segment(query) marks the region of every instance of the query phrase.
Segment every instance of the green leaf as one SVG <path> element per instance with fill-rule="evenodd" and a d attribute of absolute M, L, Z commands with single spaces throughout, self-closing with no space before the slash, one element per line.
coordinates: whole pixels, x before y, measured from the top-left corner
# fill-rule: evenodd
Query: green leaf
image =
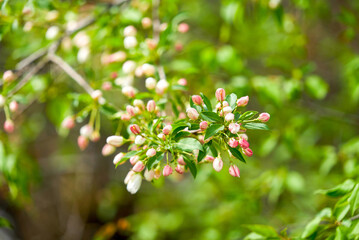
<path fill-rule="evenodd" d="M 250 230 L 255 233 L 259 234 L 264 237 L 278 237 L 278 235 L 276 231 L 273 227 L 265 225 L 255 224 L 247 225 L 247 224 L 243 226 L 247 228 Z"/>
<path fill-rule="evenodd" d="M 317 217 L 315 218 L 307 224 L 301 236 L 302 238 L 306 238 L 310 236 L 314 233 L 315 233 L 319 226 L 321 219 L 320 217 Z"/>
<path fill-rule="evenodd" d="M 191 135 L 191 133 L 187 131 L 181 131 L 177 133 L 173 138 L 174 141 L 177 141 L 181 138 L 186 137 L 190 135 Z"/>
<path fill-rule="evenodd" d="M 213 157 L 217 157 L 218 156 L 218 152 L 215 146 L 215 144 L 212 140 L 207 143 L 209 147 L 209 149 Z"/>
<path fill-rule="evenodd" d="M 0 227 L 12 228 L 12 226 L 10 222 L 6 218 L 0 217 Z"/>
<path fill-rule="evenodd" d="M 212 106 L 210 100 L 202 93 L 200 93 L 201 96 L 206 107 L 207 107 L 207 111 L 211 112 L 212 110 Z"/>
<path fill-rule="evenodd" d="M 163 122 L 164 118 L 165 117 L 162 117 L 158 119 L 157 120 L 153 125 L 151 128 L 151 132 L 154 132 L 158 125 L 162 122 Z"/>
<path fill-rule="evenodd" d="M 222 120 L 222 118 L 217 114 L 213 112 L 201 112 L 201 117 L 206 120 L 208 121 L 221 122 Z"/>
<path fill-rule="evenodd" d="M 149 170 L 154 166 L 160 162 L 163 158 L 164 157 L 164 153 L 160 152 L 157 152 L 156 155 L 150 158 L 149 159 L 146 165 L 147 169 Z"/>
<path fill-rule="evenodd" d="M 247 111 L 243 113 L 239 118 L 239 120 L 248 120 L 250 119 L 258 113 L 257 111 Z"/>
<path fill-rule="evenodd" d="M 343 196 L 348 193 L 354 188 L 355 184 L 353 180 L 349 179 L 343 183 L 333 188 L 326 190 L 317 190 L 316 193 L 324 194 L 331 197 L 336 197 Z"/>
<path fill-rule="evenodd" d="M 201 144 L 197 139 L 193 138 L 182 138 L 176 143 L 175 144 L 175 148 L 179 149 L 180 150 L 188 152 L 193 152 L 191 151 L 199 149 L 197 150 L 203 151 L 203 148 Z"/>
<path fill-rule="evenodd" d="M 354 215 L 355 211 L 359 208 L 359 184 L 356 184 L 356 185 L 350 196 L 348 200 L 350 205 L 351 211 L 351 215 Z"/>
<path fill-rule="evenodd" d="M 244 158 L 239 150 L 235 148 L 233 148 L 228 145 L 228 147 L 232 155 L 241 161 L 245 163 L 246 163 L 245 159 Z"/>
<path fill-rule="evenodd" d="M 236 103 L 237 99 L 237 95 L 233 93 L 231 94 L 226 96 L 226 100 L 229 104 L 229 106 L 233 109 L 235 108 L 237 104 Z"/>
<path fill-rule="evenodd" d="M 151 93 L 149 92 L 140 92 L 142 93 L 137 93 L 136 95 L 136 99 L 140 99 L 151 98 L 153 97 Z"/>
<path fill-rule="evenodd" d="M 307 77 L 305 81 L 305 86 L 308 93 L 313 97 L 320 100 L 321 99 L 325 98 L 326 94 L 327 95 L 329 87 L 328 83 L 318 76 L 313 75 L 308 77 Z"/>
<path fill-rule="evenodd" d="M 206 131 L 204 140 L 205 140 L 213 136 L 219 132 L 223 130 L 224 130 L 224 126 L 221 124 L 214 124 L 210 126 Z"/>
<path fill-rule="evenodd" d="M 266 124 L 264 123 L 247 123 L 243 125 L 244 128 L 249 129 L 264 130 L 270 130 Z"/>
<path fill-rule="evenodd" d="M 186 163 L 186 165 L 190 170 L 190 171 L 194 178 L 196 178 L 197 172 L 197 168 L 194 162 L 186 156 L 184 155 L 183 154 L 183 158 Z"/>
<path fill-rule="evenodd" d="M 103 105 L 101 105 L 100 111 L 109 117 L 111 117 L 118 112 L 116 108 L 110 104 L 106 103 Z"/>
<path fill-rule="evenodd" d="M 142 154 L 141 153 L 145 150 L 140 150 L 142 151 L 133 151 L 126 153 L 116 165 L 116 167 L 117 167 L 122 164 L 122 163 L 126 161 L 130 158 L 136 155 Z"/>

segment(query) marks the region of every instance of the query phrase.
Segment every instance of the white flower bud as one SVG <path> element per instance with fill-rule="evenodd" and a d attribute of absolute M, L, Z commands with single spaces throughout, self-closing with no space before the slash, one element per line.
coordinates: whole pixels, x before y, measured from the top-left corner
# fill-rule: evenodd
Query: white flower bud
<path fill-rule="evenodd" d="M 122 136 L 117 136 L 113 135 L 115 136 L 109 136 L 106 140 L 107 143 L 115 147 L 119 147 L 123 145 L 124 140 Z"/>
<path fill-rule="evenodd" d="M 137 135 L 135 139 L 135 143 L 136 145 L 140 145 L 144 144 L 144 143 L 146 139 L 143 137 L 139 135 Z"/>
<path fill-rule="evenodd" d="M 126 74 L 130 74 L 134 72 L 136 68 L 136 63 L 134 61 L 130 60 L 129 60 L 125 62 L 124 63 L 122 66 L 122 71 Z"/>
<path fill-rule="evenodd" d="M 46 36 L 46 39 L 51 40 L 55 38 L 56 38 L 56 37 L 58 34 L 60 30 L 59 27 L 55 26 L 52 26 L 49 28 L 48 29 L 45 36 Z"/>
<path fill-rule="evenodd" d="M 84 63 L 88 58 L 90 54 L 90 49 L 87 47 L 84 47 L 80 48 L 77 55 L 77 59 L 79 63 Z"/>
<path fill-rule="evenodd" d="M 127 36 L 129 37 L 125 37 L 124 42 L 124 47 L 127 49 L 133 48 L 137 46 L 137 40 L 136 38 L 132 36 Z"/>

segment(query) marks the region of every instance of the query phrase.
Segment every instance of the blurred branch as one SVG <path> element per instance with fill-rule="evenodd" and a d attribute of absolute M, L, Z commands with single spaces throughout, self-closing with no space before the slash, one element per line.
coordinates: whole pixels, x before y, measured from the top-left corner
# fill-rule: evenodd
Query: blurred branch
<path fill-rule="evenodd" d="M 159 10 L 160 0 L 153 0 L 152 3 L 152 9 L 153 27 L 153 38 L 158 45 L 159 39 L 160 41 L 161 23 L 160 25 Z M 166 77 L 164 69 L 162 65 L 158 64 L 158 72 L 161 80 L 162 79 L 166 79 Z"/>

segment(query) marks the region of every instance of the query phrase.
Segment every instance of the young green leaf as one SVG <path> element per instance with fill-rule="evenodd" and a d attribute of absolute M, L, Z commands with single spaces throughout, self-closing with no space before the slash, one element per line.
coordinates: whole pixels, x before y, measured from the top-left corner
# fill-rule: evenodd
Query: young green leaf
<path fill-rule="evenodd" d="M 237 99 L 237 95 L 233 93 L 229 95 L 227 95 L 226 100 L 231 108 L 233 109 L 235 108 L 237 104 L 236 103 Z"/>
<path fill-rule="evenodd" d="M 186 165 L 190 170 L 190 171 L 194 178 L 196 178 L 197 172 L 197 168 L 194 162 L 186 156 L 185 155 L 183 156 L 185 163 L 186 161 Z"/>
<path fill-rule="evenodd" d="M 201 112 L 201 114 L 202 118 L 208 121 L 219 122 L 223 121 L 222 120 L 222 118 L 217 114 L 213 112 Z"/>
<path fill-rule="evenodd" d="M 345 182 L 333 188 L 326 190 L 317 190 L 316 193 L 324 194 L 331 197 L 336 197 L 343 196 L 348 193 L 354 188 L 355 184 L 353 180 L 351 179 L 347 179 Z"/>
<path fill-rule="evenodd" d="M 244 112 L 239 118 L 239 120 L 248 120 L 250 119 L 258 113 L 257 111 L 246 111 L 248 112 Z"/>
<path fill-rule="evenodd" d="M 246 163 L 245 159 L 244 158 L 239 150 L 235 148 L 231 148 L 228 144 L 228 147 L 232 155 L 236 158 L 245 163 Z"/>
<path fill-rule="evenodd" d="M 266 124 L 264 123 L 247 123 L 243 125 L 244 128 L 249 129 L 264 130 L 270 130 Z"/>
<path fill-rule="evenodd" d="M 197 139 L 193 138 L 182 138 L 175 144 L 175 148 L 179 149 L 180 150 L 188 152 L 193 152 L 191 151 L 199 149 L 197 150 L 203 151 L 203 148 L 201 144 Z"/>
<path fill-rule="evenodd" d="M 205 138 L 204 138 L 205 140 L 213 136 L 219 132 L 224 130 L 224 126 L 221 124 L 214 124 L 212 125 L 207 129 L 205 134 Z"/>
<path fill-rule="evenodd" d="M 163 158 L 164 157 L 164 153 L 160 152 L 157 152 L 156 155 L 150 158 L 149 159 L 146 165 L 147 169 L 149 170 L 154 166 L 160 162 Z"/>
<path fill-rule="evenodd" d="M 242 225 L 247 228 L 253 232 L 254 232 L 264 237 L 272 238 L 273 237 L 278 237 L 278 235 L 276 231 L 273 227 L 265 225 L 253 224 L 254 225 L 250 224 L 252 225 Z"/>
<path fill-rule="evenodd" d="M 207 109 L 207 111 L 212 112 L 212 106 L 210 100 L 202 93 L 200 93 L 200 94 Z"/>

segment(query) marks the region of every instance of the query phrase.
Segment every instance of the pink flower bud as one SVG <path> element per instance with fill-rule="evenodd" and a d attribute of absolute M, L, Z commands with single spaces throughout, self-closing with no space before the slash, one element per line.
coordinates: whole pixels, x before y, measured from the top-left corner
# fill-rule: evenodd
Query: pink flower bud
<path fill-rule="evenodd" d="M 180 78 L 182 79 L 179 79 L 177 83 L 182 86 L 186 86 L 187 84 L 187 80 L 184 78 Z"/>
<path fill-rule="evenodd" d="M 130 126 L 130 130 L 133 134 L 137 135 L 140 134 L 141 131 L 140 128 L 137 124 L 133 124 L 131 125 Z"/>
<path fill-rule="evenodd" d="M 146 17 L 142 19 L 141 22 L 143 28 L 146 29 L 151 27 L 152 25 L 152 20 L 150 18 Z"/>
<path fill-rule="evenodd" d="M 124 36 L 135 36 L 137 33 L 137 31 L 135 27 L 131 25 L 124 28 Z"/>
<path fill-rule="evenodd" d="M 147 89 L 151 90 L 155 89 L 157 83 L 155 79 L 151 77 L 147 78 L 145 81 L 145 85 Z"/>
<path fill-rule="evenodd" d="M 92 132 L 92 133 L 90 137 L 90 140 L 94 142 L 98 142 L 96 141 L 100 140 L 100 135 L 99 131 L 96 131 Z"/>
<path fill-rule="evenodd" d="M 175 169 L 176 172 L 180 174 L 183 174 L 185 170 L 185 167 L 182 165 L 178 164 Z"/>
<path fill-rule="evenodd" d="M 123 86 L 122 93 L 129 98 L 134 98 L 135 96 L 135 92 L 136 92 L 134 88 L 131 86 L 125 86 L 124 88 Z"/>
<path fill-rule="evenodd" d="M 185 119 L 186 118 L 186 114 L 183 112 L 182 111 L 179 115 L 179 119 Z"/>
<path fill-rule="evenodd" d="M 238 135 L 239 139 L 242 138 L 248 141 L 248 137 L 247 134 L 243 133 Z"/>
<path fill-rule="evenodd" d="M 116 72 L 111 72 L 110 77 L 110 78 L 115 79 L 118 77 L 118 73 Z M 112 88 L 111 82 L 104 82 L 106 83 L 110 83 L 110 84 Z M 106 89 L 109 90 L 111 89 Z"/>
<path fill-rule="evenodd" d="M 225 115 L 231 113 L 232 112 L 232 108 L 229 106 L 227 106 L 223 108 L 223 112 Z"/>
<path fill-rule="evenodd" d="M 170 125 L 168 125 L 164 127 L 162 131 L 165 135 L 168 135 L 172 130 L 172 126 Z"/>
<path fill-rule="evenodd" d="M 139 161 L 139 157 L 140 156 L 136 155 L 132 157 L 131 156 L 129 160 L 132 165 L 134 165 Z"/>
<path fill-rule="evenodd" d="M 234 114 L 232 113 L 228 113 L 225 117 L 225 121 L 229 122 L 234 120 Z"/>
<path fill-rule="evenodd" d="M 203 100 L 202 100 L 201 96 L 197 95 L 193 95 L 192 97 L 192 101 L 196 104 L 198 105 L 202 105 L 203 104 Z"/>
<path fill-rule="evenodd" d="M 230 138 L 228 143 L 231 148 L 236 148 L 239 144 L 239 142 L 234 138 Z"/>
<path fill-rule="evenodd" d="M 78 145 L 81 150 L 85 150 L 87 147 L 89 143 L 89 141 L 87 137 L 80 135 L 77 140 Z"/>
<path fill-rule="evenodd" d="M 186 165 L 186 164 L 182 156 L 179 156 L 177 160 L 178 164 L 185 165 Z"/>
<path fill-rule="evenodd" d="M 240 177 L 240 173 L 239 168 L 235 165 L 231 165 L 229 169 L 229 174 L 233 176 L 234 177 Z"/>
<path fill-rule="evenodd" d="M 125 113 L 121 115 L 121 120 L 124 121 L 128 121 L 132 118 L 131 117 L 129 114 Z"/>
<path fill-rule="evenodd" d="M 92 99 L 96 101 L 98 101 L 102 96 L 102 92 L 100 90 L 96 90 L 92 92 L 91 95 Z"/>
<path fill-rule="evenodd" d="M 178 53 L 179 52 L 183 50 L 183 44 L 181 42 L 177 42 L 176 44 L 175 42 L 175 49 Z"/>
<path fill-rule="evenodd" d="M 152 181 L 152 178 L 153 180 L 155 174 L 154 170 L 150 170 L 146 169 L 144 174 L 144 178 L 148 181 Z"/>
<path fill-rule="evenodd" d="M 240 124 L 234 123 L 230 123 L 229 126 L 229 131 L 233 134 L 235 134 L 239 132 L 240 128 Z"/>
<path fill-rule="evenodd" d="M 156 71 L 154 66 L 150 64 L 146 63 L 142 65 L 142 69 L 143 73 L 147 76 L 151 76 L 155 74 L 155 70 Z"/>
<path fill-rule="evenodd" d="M 156 155 L 156 150 L 153 148 L 149 148 L 151 149 L 148 149 L 146 153 L 147 157 L 152 157 Z"/>
<path fill-rule="evenodd" d="M 107 143 L 115 147 L 119 147 L 123 145 L 124 140 L 122 136 L 109 136 L 106 140 Z"/>
<path fill-rule="evenodd" d="M 178 26 L 178 30 L 180 33 L 184 33 L 188 32 L 189 28 L 189 25 L 186 23 L 180 23 Z"/>
<path fill-rule="evenodd" d="M 200 129 L 202 130 L 206 130 L 208 127 L 208 123 L 206 121 L 202 121 L 200 124 Z"/>
<path fill-rule="evenodd" d="M 145 167 L 144 163 L 142 161 L 138 161 L 134 166 L 132 169 L 134 172 L 141 172 Z"/>
<path fill-rule="evenodd" d="M 246 96 L 239 98 L 237 101 L 237 106 L 239 107 L 243 107 L 247 105 L 249 100 L 249 97 L 247 96 Z"/>
<path fill-rule="evenodd" d="M 161 133 L 157 135 L 157 137 L 163 140 L 167 139 L 166 138 L 165 134 Z"/>
<path fill-rule="evenodd" d="M 102 89 L 105 91 L 108 91 L 112 89 L 112 85 L 111 82 L 106 81 L 106 83 L 105 81 L 102 85 Z"/>
<path fill-rule="evenodd" d="M 261 121 L 262 122 L 267 122 L 270 118 L 270 114 L 265 112 L 266 113 L 261 113 L 257 119 Z"/>
<path fill-rule="evenodd" d="M 223 101 L 222 104 L 223 107 L 228 107 L 229 105 L 230 104 L 226 101 Z M 232 109 L 231 110 L 232 112 Z"/>
<path fill-rule="evenodd" d="M 92 126 L 91 126 L 88 124 L 85 125 L 80 128 L 80 135 L 84 136 L 88 138 L 91 137 L 91 136 L 93 132 L 93 130 Z"/>
<path fill-rule="evenodd" d="M 116 165 L 120 162 L 125 155 L 125 154 L 121 152 L 122 153 L 119 153 L 115 156 L 113 160 L 113 164 Z"/>
<path fill-rule="evenodd" d="M 156 104 L 154 100 L 150 100 L 147 104 L 147 111 L 152 112 L 154 112 L 156 109 Z"/>
<path fill-rule="evenodd" d="M 157 83 L 156 88 L 156 93 L 160 95 L 161 95 L 168 89 L 169 85 L 169 84 L 166 79 L 162 79 Z"/>
<path fill-rule="evenodd" d="M 113 146 L 109 144 L 105 144 L 102 149 L 102 155 L 104 156 L 108 156 L 115 152 L 116 148 Z"/>
<path fill-rule="evenodd" d="M 163 170 L 163 176 L 167 176 L 171 175 L 173 171 L 170 165 L 166 165 Z"/>
<path fill-rule="evenodd" d="M 192 120 L 197 120 L 199 116 L 199 114 L 196 109 L 192 108 L 188 108 L 187 111 L 187 116 Z"/>
<path fill-rule="evenodd" d="M 217 100 L 220 101 L 224 101 L 225 97 L 225 90 L 222 88 L 218 88 L 216 91 L 215 95 Z"/>
<path fill-rule="evenodd" d="M 62 122 L 61 125 L 63 128 L 69 129 L 73 129 L 71 128 L 75 127 L 75 122 L 73 117 L 71 116 L 66 117 Z"/>
<path fill-rule="evenodd" d="M 215 158 L 213 156 L 207 155 L 205 158 L 205 160 L 209 162 L 213 162 Z"/>
<path fill-rule="evenodd" d="M 214 159 L 213 163 L 213 167 L 215 171 L 220 172 L 223 167 L 223 162 L 221 158 L 218 157 Z"/>
<path fill-rule="evenodd" d="M 15 101 L 11 101 L 9 105 L 9 108 L 11 112 L 16 112 L 18 109 L 18 103 Z"/>
<path fill-rule="evenodd" d="M 4 82 L 13 82 L 11 81 L 15 80 L 16 76 L 15 75 L 11 70 L 8 70 L 4 72 L 3 77 Z"/>
<path fill-rule="evenodd" d="M 146 39 L 145 41 L 149 50 L 153 50 L 156 49 L 156 48 L 158 44 L 158 42 L 156 40 L 152 39 Z"/>
<path fill-rule="evenodd" d="M 239 142 L 240 147 L 244 149 L 249 147 L 249 144 L 247 140 L 243 138 L 241 138 L 240 137 Z"/>
<path fill-rule="evenodd" d="M 245 148 L 242 150 L 245 155 L 249 157 L 251 157 L 253 155 L 253 151 L 249 148 Z"/>
<path fill-rule="evenodd" d="M 129 105 L 127 105 L 126 108 L 127 113 L 132 117 L 135 116 L 135 108 L 133 106 Z"/>
<path fill-rule="evenodd" d="M 126 176 L 124 180 L 124 183 L 127 184 L 128 184 L 129 180 L 135 175 L 135 172 L 131 170 L 130 170 Z"/>
<path fill-rule="evenodd" d="M 4 123 L 4 129 L 7 133 L 11 133 L 13 132 L 15 127 L 13 121 L 11 120 L 6 120 Z"/>
<path fill-rule="evenodd" d="M 145 138 L 139 135 L 137 137 L 136 135 L 135 142 L 136 145 L 140 145 L 145 144 L 143 143 L 147 140 Z"/>

